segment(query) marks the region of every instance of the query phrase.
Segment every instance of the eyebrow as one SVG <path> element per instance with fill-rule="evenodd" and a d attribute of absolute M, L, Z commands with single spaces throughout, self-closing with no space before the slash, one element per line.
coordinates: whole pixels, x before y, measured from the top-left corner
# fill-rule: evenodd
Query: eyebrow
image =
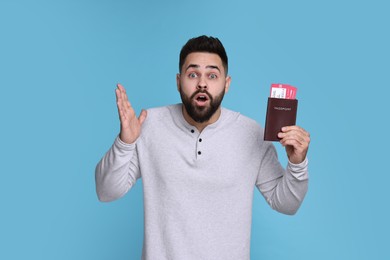
<path fill-rule="evenodd" d="M 207 65 L 206 68 L 211 69 L 215 69 L 219 71 L 220 73 L 220 70 L 218 66 L 212 65 Z M 190 68 L 200 68 L 200 66 L 196 64 L 191 64 L 187 66 L 186 71 Z"/>

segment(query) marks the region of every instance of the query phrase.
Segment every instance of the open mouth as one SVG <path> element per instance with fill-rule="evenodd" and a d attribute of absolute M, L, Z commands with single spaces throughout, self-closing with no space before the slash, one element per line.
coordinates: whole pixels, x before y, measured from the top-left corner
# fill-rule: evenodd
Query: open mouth
<path fill-rule="evenodd" d="M 209 99 L 207 95 L 208 94 L 200 93 L 198 94 L 197 94 L 194 98 L 197 104 L 200 105 L 205 105 Z"/>

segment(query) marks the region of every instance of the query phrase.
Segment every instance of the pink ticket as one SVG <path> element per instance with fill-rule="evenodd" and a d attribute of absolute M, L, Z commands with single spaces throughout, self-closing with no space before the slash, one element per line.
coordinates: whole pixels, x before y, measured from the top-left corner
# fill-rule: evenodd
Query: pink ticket
<path fill-rule="evenodd" d="M 293 86 L 286 84 L 279 84 L 273 83 L 272 85 L 271 83 L 270 96 L 270 97 L 274 98 L 291 99 L 296 99 L 297 88 Z"/>

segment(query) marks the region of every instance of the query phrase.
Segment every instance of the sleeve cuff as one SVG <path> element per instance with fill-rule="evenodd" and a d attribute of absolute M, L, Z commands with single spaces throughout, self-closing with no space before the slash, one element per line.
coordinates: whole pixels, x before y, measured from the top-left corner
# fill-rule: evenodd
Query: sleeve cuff
<path fill-rule="evenodd" d="M 135 148 L 136 142 L 129 144 L 124 142 L 120 139 L 119 134 L 116 138 L 114 143 L 116 147 L 122 150 L 134 150 Z"/>
<path fill-rule="evenodd" d="M 306 157 L 304 161 L 298 164 L 295 164 L 289 161 L 287 167 L 292 176 L 299 180 L 304 180 L 308 179 L 308 158 Z"/>

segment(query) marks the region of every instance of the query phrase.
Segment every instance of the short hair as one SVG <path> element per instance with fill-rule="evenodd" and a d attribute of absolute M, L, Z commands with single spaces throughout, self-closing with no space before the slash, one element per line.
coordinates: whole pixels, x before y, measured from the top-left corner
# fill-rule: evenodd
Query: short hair
<path fill-rule="evenodd" d="M 179 71 L 180 73 L 184 64 L 185 60 L 190 53 L 199 52 L 204 52 L 216 54 L 221 58 L 226 74 L 228 73 L 228 58 L 224 46 L 218 38 L 210 37 L 204 35 L 202 36 L 196 37 L 189 40 L 182 48 L 180 53 L 179 66 Z"/>

